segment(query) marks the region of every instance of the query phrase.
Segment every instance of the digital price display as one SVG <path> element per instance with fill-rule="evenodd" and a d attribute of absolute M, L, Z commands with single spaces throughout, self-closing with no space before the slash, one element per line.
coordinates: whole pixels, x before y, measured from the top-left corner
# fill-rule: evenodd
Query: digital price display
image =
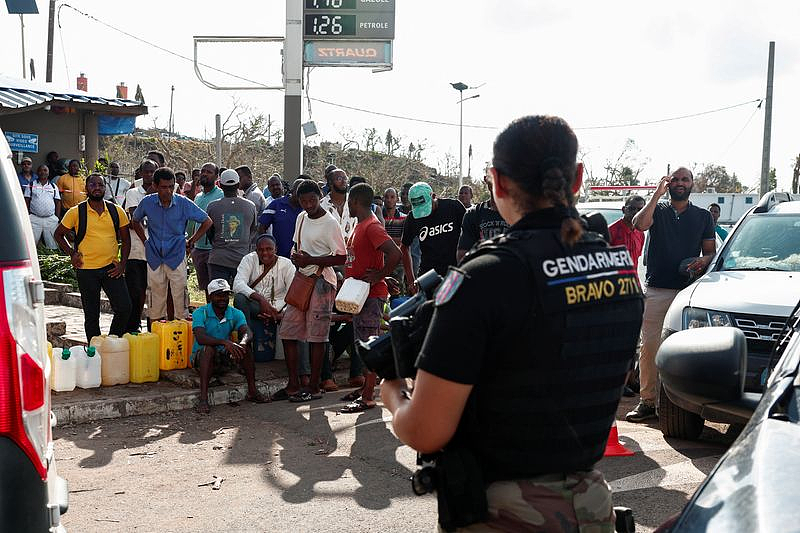
<path fill-rule="evenodd" d="M 319 14 L 305 15 L 305 36 L 312 37 L 328 36 L 331 37 L 351 37 L 356 35 L 356 15 L 324 14 Z"/>
<path fill-rule="evenodd" d="M 345 9 L 356 9 L 357 0 L 305 0 L 305 10 L 320 9 L 328 10 Z"/>
<path fill-rule="evenodd" d="M 394 40 L 395 6 L 395 0 L 304 0 L 304 27 L 303 34 L 305 39 L 310 40 L 362 39 L 367 40 Z"/>
<path fill-rule="evenodd" d="M 378 39 L 382 40 L 394 38 L 394 13 L 382 13 L 378 12 L 349 14 L 333 12 L 321 12 L 310 14 L 306 13 L 304 17 L 304 37 L 308 39 Z"/>

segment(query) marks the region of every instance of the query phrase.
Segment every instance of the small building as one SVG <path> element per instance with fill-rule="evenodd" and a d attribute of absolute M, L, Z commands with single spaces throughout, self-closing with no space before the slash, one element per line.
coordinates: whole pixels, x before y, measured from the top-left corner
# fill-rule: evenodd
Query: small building
<path fill-rule="evenodd" d="M 147 114 L 147 108 L 143 102 L 119 98 L 104 98 L 76 90 L 63 90 L 53 85 L 12 78 L 0 75 L 0 125 L 15 154 L 21 152 L 32 158 L 35 167 L 44 162 L 48 152 L 55 151 L 63 158 L 84 160 L 88 168 L 93 168 L 99 156 L 99 135 L 109 135 L 133 133 L 136 116 Z"/>

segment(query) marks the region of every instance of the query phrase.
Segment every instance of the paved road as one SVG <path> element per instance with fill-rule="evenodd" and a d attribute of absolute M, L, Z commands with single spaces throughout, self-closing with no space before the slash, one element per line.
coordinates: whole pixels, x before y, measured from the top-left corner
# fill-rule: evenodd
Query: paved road
<path fill-rule="evenodd" d="M 204 531 L 269 531 L 276 530 L 333 532 L 354 531 L 430 531 L 435 519 L 435 499 L 412 496 L 407 479 L 414 468 L 415 456 L 408 447 L 400 446 L 387 427 L 388 412 L 377 409 L 359 414 L 338 414 L 338 395 L 328 394 L 323 400 L 300 406 L 283 402 L 270 405 L 243 404 L 215 408 L 209 417 L 201 417 L 190 411 L 113 420 L 55 429 L 58 470 L 69 481 L 71 506 L 63 521 L 68 530 L 84 532 L 139 531 L 189 532 Z M 635 509 L 639 531 L 649 531 L 681 508 L 732 439 L 715 428 L 707 427 L 704 442 L 665 441 L 656 427 L 618 423 L 624 441 L 638 453 L 632 458 L 606 458 L 599 464 L 615 491 L 615 502 Z M 215 475 L 224 478 L 219 490 L 197 485 L 213 482 Z M 621 414 L 633 405 L 631 400 L 620 406 Z"/>

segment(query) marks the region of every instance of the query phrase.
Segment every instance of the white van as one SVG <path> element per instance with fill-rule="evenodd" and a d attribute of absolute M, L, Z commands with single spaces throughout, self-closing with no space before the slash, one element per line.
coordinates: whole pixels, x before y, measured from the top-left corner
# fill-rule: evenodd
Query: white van
<path fill-rule="evenodd" d="M 46 342 L 44 310 L 44 291 L 40 273 L 37 252 L 26 206 L 5 136 L 0 130 L 0 209 L 4 214 L 4 235 L 0 242 L 0 531 L 17 532 L 64 532 L 59 516 L 67 511 L 68 501 L 67 483 L 56 474 L 51 428 L 50 368 Z"/>

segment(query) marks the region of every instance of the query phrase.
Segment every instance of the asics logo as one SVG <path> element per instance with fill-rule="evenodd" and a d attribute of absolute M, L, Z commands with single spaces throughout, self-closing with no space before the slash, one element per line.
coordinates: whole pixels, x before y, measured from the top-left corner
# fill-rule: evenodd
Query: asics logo
<path fill-rule="evenodd" d="M 435 226 L 430 227 L 426 226 L 422 228 L 419 234 L 419 238 L 420 242 L 424 241 L 427 237 L 431 237 L 448 232 L 454 231 L 453 222 L 442 224 Z"/>

